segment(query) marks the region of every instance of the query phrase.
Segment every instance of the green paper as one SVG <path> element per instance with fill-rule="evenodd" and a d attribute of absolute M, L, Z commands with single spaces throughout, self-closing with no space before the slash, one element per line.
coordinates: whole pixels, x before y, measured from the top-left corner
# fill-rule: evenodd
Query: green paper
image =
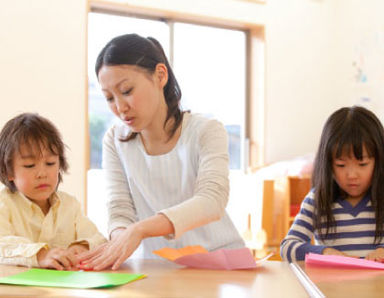
<path fill-rule="evenodd" d="M 4 284 L 25 285 L 31 286 L 54 287 L 83 288 L 107 288 L 121 285 L 146 277 L 142 274 L 114 273 L 93 272 L 71 271 L 61 271 L 45 269 L 31 269 L 21 273 L 6 277 L 0 278 L 0 283 Z"/>

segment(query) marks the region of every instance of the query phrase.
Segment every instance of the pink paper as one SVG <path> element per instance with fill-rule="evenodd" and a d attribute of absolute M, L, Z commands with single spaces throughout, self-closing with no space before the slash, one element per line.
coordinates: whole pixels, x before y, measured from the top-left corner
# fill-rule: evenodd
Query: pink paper
<path fill-rule="evenodd" d="M 245 269 L 250 269 L 255 268 L 272 255 L 271 254 L 261 260 L 255 261 L 249 249 L 247 248 L 242 248 L 238 249 L 221 249 L 211 252 L 205 253 L 201 253 L 193 254 L 177 258 L 174 262 L 178 264 L 194 268 L 207 269 L 211 269 L 215 270 L 220 269 L 228 270 Z"/>
<path fill-rule="evenodd" d="M 315 265 L 335 267 L 351 268 L 374 269 L 384 269 L 384 264 L 378 262 L 362 259 L 350 257 L 334 255 L 323 255 L 310 253 L 305 256 L 305 263 L 308 265 Z"/>

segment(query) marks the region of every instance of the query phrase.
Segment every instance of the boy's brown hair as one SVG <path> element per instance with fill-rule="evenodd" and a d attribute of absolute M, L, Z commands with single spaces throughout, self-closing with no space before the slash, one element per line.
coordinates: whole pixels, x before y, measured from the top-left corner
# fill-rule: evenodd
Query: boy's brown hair
<path fill-rule="evenodd" d="M 39 150 L 45 148 L 54 154 L 59 156 L 59 184 L 62 180 L 62 173 L 68 171 L 68 165 L 65 154 L 65 145 L 62 140 L 60 133 L 51 121 L 35 113 L 23 113 L 9 120 L 4 126 L 0 133 L 0 180 L 11 192 L 15 192 L 17 190 L 13 181 L 9 181 L 8 177 L 13 176 L 13 162 L 15 154 L 24 145 L 28 148 L 39 148 Z"/>

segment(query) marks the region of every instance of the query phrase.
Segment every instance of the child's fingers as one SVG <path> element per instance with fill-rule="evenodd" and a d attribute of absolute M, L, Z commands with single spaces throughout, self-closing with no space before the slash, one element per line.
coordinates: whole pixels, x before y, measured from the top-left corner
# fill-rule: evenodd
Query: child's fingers
<path fill-rule="evenodd" d="M 48 268 L 52 268 L 60 271 L 64 269 L 64 267 L 58 262 L 54 259 L 50 259 L 52 260 L 50 261 L 48 266 L 46 267 Z"/>
<path fill-rule="evenodd" d="M 68 259 L 71 265 L 71 267 L 75 267 L 79 262 L 78 258 L 77 257 L 74 253 L 70 252 L 69 252 L 67 256 Z"/>
<path fill-rule="evenodd" d="M 76 247 L 73 252 L 75 255 L 81 255 L 83 253 L 88 252 L 88 249 L 84 247 Z"/>
<path fill-rule="evenodd" d="M 60 254 L 59 256 L 54 259 L 63 266 L 65 270 L 70 270 L 72 268 L 72 264 L 70 260 L 67 255 L 63 254 Z"/>

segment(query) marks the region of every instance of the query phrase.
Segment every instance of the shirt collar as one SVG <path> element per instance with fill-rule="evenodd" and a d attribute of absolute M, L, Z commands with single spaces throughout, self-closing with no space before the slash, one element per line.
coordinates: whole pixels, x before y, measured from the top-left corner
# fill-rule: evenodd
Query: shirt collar
<path fill-rule="evenodd" d="M 39 207 L 36 204 L 29 199 L 22 193 L 18 191 L 15 194 L 17 198 L 18 196 L 20 203 L 30 208 L 33 208 L 33 206 Z M 48 198 L 51 208 L 54 207 L 56 208 L 57 207 L 55 206 L 60 204 L 60 198 L 56 191 L 50 196 L 49 200 Z"/>

